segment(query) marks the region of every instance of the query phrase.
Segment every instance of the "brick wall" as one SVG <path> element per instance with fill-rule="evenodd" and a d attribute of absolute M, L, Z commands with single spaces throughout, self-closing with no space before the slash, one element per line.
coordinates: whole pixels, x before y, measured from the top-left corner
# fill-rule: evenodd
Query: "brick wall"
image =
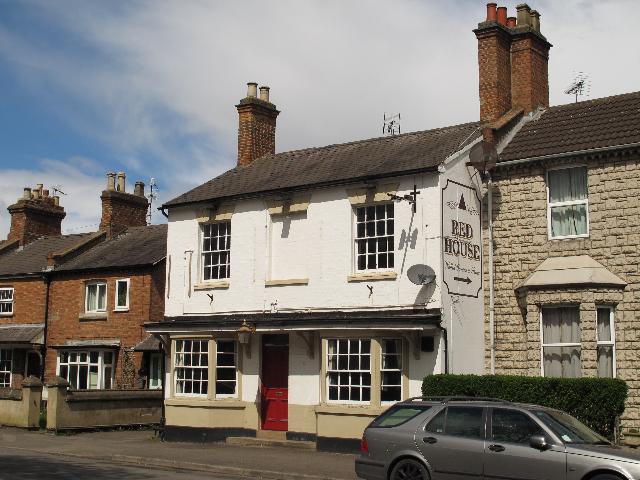
<path fill-rule="evenodd" d="M 640 427 L 640 374 L 638 368 L 640 351 L 640 207 L 640 156 L 611 158 L 576 159 L 544 165 L 540 163 L 497 169 L 494 175 L 494 260 L 496 359 L 496 373 L 540 375 L 540 356 L 539 305 L 565 303 L 579 304 L 582 333 L 582 376 L 593 376 L 597 374 L 595 359 L 595 307 L 598 303 L 615 305 L 617 376 L 628 382 L 630 395 L 623 421 L 623 427 Z M 548 240 L 545 168 L 563 165 L 588 165 L 589 238 L 565 240 Z M 625 290 L 599 289 L 555 289 L 529 292 L 519 298 L 514 291 L 547 257 L 589 255 L 627 283 Z M 484 252 L 487 259 L 487 220 L 484 216 Z M 488 327 L 488 292 L 485 288 L 486 316 Z M 485 262 L 485 284 L 488 289 L 487 262 Z M 485 364 L 489 365 L 489 350 Z"/>
<path fill-rule="evenodd" d="M 42 279 L 38 277 L 39 278 L 0 280 L 0 287 L 14 287 L 14 293 L 13 315 L 9 316 L 0 316 L 0 325 L 9 324 L 40 324 L 44 323 L 45 306 L 45 285 Z"/>
<path fill-rule="evenodd" d="M 528 34 L 514 36 L 511 46 L 511 97 L 513 105 L 524 108 L 525 113 L 533 111 L 540 106 L 547 108 L 549 104 L 548 69 L 549 45 L 533 33 Z"/>
<path fill-rule="evenodd" d="M 238 139 L 238 166 L 246 166 L 256 159 L 266 155 L 275 153 L 276 119 L 279 113 L 273 104 L 253 98 L 245 98 L 237 107 L 239 116 Z"/>
<path fill-rule="evenodd" d="M 511 108 L 511 70 L 510 51 L 511 41 L 510 34 L 500 26 L 496 25 L 491 28 L 477 31 L 478 45 L 480 117 L 482 122 L 490 122 L 499 118 Z"/>
<path fill-rule="evenodd" d="M 53 198 L 49 197 L 45 199 L 35 200 L 29 200 L 21 199 L 16 203 L 7 208 L 11 216 L 11 222 L 10 231 L 7 238 L 8 241 L 20 240 L 21 245 L 27 244 L 43 236 L 56 236 L 61 234 L 61 223 L 66 215 L 63 208 L 54 204 Z"/>
<path fill-rule="evenodd" d="M 110 190 L 106 190 L 101 193 L 102 207 L 102 215 L 100 225 L 100 230 L 105 230 L 114 235 L 119 233 L 127 227 L 147 226 L 148 201 L 145 197 L 127 193 Z"/>

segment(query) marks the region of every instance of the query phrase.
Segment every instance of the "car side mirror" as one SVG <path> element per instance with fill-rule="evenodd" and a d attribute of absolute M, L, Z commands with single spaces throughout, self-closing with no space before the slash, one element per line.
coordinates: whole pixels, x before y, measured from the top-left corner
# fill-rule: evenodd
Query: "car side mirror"
<path fill-rule="evenodd" d="M 547 450 L 550 447 L 544 435 L 534 435 L 530 437 L 530 446 L 541 451 Z"/>

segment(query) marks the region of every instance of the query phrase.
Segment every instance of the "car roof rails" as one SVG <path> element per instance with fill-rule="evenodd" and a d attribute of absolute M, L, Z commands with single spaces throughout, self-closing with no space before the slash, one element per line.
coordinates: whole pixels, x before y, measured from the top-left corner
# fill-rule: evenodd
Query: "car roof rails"
<path fill-rule="evenodd" d="M 457 401 L 482 402 L 493 402 L 507 404 L 511 404 L 512 402 L 502 399 L 487 397 L 459 396 L 418 396 L 416 397 L 412 397 L 406 400 L 409 401 L 432 401 L 441 403 L 445 404 L 451 402 Z"/>

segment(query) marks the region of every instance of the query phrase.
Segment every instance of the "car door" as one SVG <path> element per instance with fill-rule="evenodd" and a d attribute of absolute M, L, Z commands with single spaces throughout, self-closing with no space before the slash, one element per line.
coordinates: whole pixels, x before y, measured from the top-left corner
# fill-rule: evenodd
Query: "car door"
<path fill-rule="evenodd" d="M 485 434 L 486 408 L 479 406 L 449 406 L 440 411 L 436 416 L 417 432 L 416 443 L 421 453 L 430 466 L 432 473 L 432 480 L 469 480 L 482 478 L 483 472 L 483 461 Z"/>
<path fill-rule="evenodd" d="M 489 412 L 487 447 L 485 452 L 484 475 L 486 480 L 496 479 L 523 480 L 566 480 L 566 453 L 563 445 L 554 445 L 550 437 L 536 421 L 524 411 L 507 408 L 492 408 Z M 545 450 L 539 450 L 530 446 L 530 438 L 534 435 L 544 435 L 549 443 L 549 448 Z"/>

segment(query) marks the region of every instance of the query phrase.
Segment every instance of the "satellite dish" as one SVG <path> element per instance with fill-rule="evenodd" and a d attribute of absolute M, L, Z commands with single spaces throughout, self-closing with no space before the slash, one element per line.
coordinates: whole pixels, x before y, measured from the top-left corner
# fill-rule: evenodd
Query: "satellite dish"
<path fill-rule="evenodd" d="M 479 171 L 483 173 L 490 171 L 496 164 L 498 155 L 494 145 L 483 140 L 471 147 L 469 155 L 470 164 L 476 168 Z"/>
<path fill-rule="evenodd" d="M 427 285 L 431 283 L 435 280 L 436 276 L 434 270 L 430 267 L 426 265 L 421 264 L 417 264 L 410 267 L 407 271 L 407 276 L 409 280 L 413 283 L 417 285 Z"/>

